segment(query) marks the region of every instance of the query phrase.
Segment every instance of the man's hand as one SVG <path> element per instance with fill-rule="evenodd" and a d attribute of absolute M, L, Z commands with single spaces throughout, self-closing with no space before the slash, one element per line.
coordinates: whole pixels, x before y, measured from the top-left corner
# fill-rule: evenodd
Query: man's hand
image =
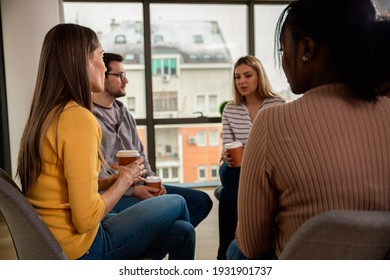
<path fill-rule="evenodd" d="M 150 187 L 143 185 L 137 185 L 133 187 L 133 190 L 131 196 L 141 200 L 143 200 L 157 196 L 161 195 L 166 194 L 166 189 L 162 186 L 161 190 L 155 189 L 157 188 Z"/>

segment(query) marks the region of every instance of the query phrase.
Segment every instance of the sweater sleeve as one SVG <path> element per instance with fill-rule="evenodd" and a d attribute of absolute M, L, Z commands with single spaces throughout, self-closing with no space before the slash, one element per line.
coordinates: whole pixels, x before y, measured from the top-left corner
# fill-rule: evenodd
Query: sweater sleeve
<path fill-rule="evenodd" d="M 272 250 L 273 240 L 273 231 L 275 224 L 275 216 L 277 205 L 277 197 L 275 192 L 272 188 L 269 177 L 271 176 L 267 170 L 267 127 L 263 112 L 260 112 L 255 120 L 249 137 L 244 155 L 241 171 L 240 182 L 238 194 L 238 223 L 236 237 L 239 248 L 249 259 L 260 259 L 266 257 L 267 253 Z"/>
<path fill-rule="evenodd" d="M 98 178 L 100 167 L 100 162 L 98 158 L 98 152 L 100 147 L 101 135 L 101 130 L 94 116 L 88 111 L 80 107 L 70 107 L 61 114 L 58 130 L 58 141 L 60 156 L 63 162 L 64 170 L 64 175 L 67 182 L 70 208 L 72 212 L 72 222 L 79 233 L 84 233 L 94 229 L 103 217 L 105 206 L 104 202 L 98 192 Z"/>
<path fill-rule="evenodd" d="M 147 157 L 145 153 L 144 147 L 140 139 L 138 134 L 136 121 L 129 111 L 126 111 L 126 112 L 128 116 L 129 124 L 129 129 L 132 140 L 133 145 L 137 148 L 135 149 L 138 150 L 140 154 L 140 156 L 144 158 L 144 164 L 146 171 L 147 169 L 147 175 L 146 173 L 144 177 L 156 175 L 155 174 L 152 170 Z"/>
<path fill-rule="evenodd" d="M 228 103 L 225 107 L 223 112 L 222 119 L 222 140 L 223 148 L 225 144 L 235 141 L 234 133 L 233 132 L 229 118 L 229 112 L 228 114 L 229 108 L 231 103 Z"/>

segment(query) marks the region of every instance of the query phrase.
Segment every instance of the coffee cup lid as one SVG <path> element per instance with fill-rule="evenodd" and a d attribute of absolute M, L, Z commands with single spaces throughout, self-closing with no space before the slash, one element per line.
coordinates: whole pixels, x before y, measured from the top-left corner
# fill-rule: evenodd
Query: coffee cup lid
<path fill-rule="evenodd" d="M 242 143 L 240 141 L 236 141 L 234 142 L 233 142 L 225 144 L 225 149 L 231 149 L 239 147 L 242 147 Z"/>
<path fill-rule="evenodd" d="M 151 183 L 156 182 L 160 182 L 161 180 L 161 178 L 157 176 L 150 176 L 146 177 L 145 181 Z"/>
<path fill-rule="evenodd" d="M 116 155 L 118 157 L 139 157 L 140 155 L 138 151 L 136 150 L 119 150 Z"/>

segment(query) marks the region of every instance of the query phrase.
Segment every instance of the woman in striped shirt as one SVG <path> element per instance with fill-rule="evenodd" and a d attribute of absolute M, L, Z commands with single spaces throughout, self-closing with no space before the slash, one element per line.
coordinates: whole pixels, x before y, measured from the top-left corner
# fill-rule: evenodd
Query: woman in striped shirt
<path fill-rule="evenodd" d="M 238 59 L 234 66 L 233 81 L 233 100 L 226 105 L 223 111 L 222 118 L 222 138 L 224 148 L 227 143 L 236 141 L 240 141 L 245 149 L 246 142 L 253 122 L 259 110 L 279 104 L 285 103 L 285 100 L 277 95 L 272 89 L 265 71 L 260 61 L 255 56 L 246 56 Z M 230 243 L 234 238 L 237 220 L 237 197 L 240 168 L 236 166 L 228 151 L 224 150 L 222 156 L 223 163 L 220 168 L 220 176 L 223 187 L 221 188 L 219 207 L 219 237 L 220 241 L 217 259 L 225 259 L 226 251 Z"/>

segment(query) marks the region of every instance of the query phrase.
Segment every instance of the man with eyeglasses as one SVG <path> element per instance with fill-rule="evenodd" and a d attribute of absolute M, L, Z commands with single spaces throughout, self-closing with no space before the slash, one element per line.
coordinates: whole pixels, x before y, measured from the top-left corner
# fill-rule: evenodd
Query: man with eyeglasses
<path fill-rule="evenodd" d="M 105 74 L 105 91 L 98 93 L 93 93 L 92 97 L 94 114 L 100 124 L 102 131 L 102 139 L 101 148 L 106 161 L 109 165 L 116 161 L 116 152 L 119 150 L 138 150 L 140 154 L 144 159 L 144 164 L 147 171 L 145 177 L 155 175 L 145 155 L 143 145 L 140 140 L 137 132 L 135 120 L 125 106 L 117 98 L 127 95 L 125 89 L 128 82 L 123 65 L 124 58 L 120 54 L 105 53 L 103 58 L 107 70 Z M 190 216 L 190 222 L 195 227 L 208 215 L 212 207 L 212 202 L 208 194 L 202 191 L 163 184 L 163 190 L 158 194 L 180 194 L 186 201 Z M 130 186 L 125 196 L 123 196 L 113 210 L 115 212 L 119 212 L 141 201 L 155 196 L 155 189 L 144 185 Z M 101 178 L 115 178 L 115 173 L 111 170 L 102 168 L 100 175 Z"/>

